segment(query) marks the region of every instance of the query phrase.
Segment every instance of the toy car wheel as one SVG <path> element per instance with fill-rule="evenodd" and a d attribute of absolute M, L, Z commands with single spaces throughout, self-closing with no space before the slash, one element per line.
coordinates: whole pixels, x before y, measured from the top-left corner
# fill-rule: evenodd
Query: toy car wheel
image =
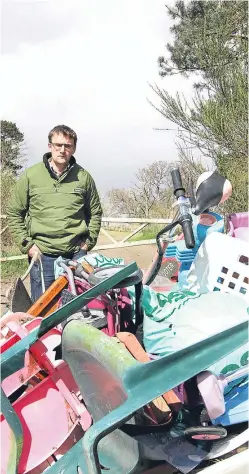
<path fill-rule="evenodd" d="M 201 427 L 195 427 L 187 428 L 185 431 L 185 435 L 195 440 L 215 441 L 226 437 L 227 435 L 227 430 L 221 427 L 208 426 L 204 427 L 199 426 Z"/>

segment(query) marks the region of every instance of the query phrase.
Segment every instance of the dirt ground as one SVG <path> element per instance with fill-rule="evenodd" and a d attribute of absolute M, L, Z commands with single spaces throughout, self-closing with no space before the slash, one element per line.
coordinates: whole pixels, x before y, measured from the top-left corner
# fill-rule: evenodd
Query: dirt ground
<path fill-rule="evenodd" d="M 105 250 L 95 250 L 99 253 L 104 255 L 108 257 L 119 257 L 124 258 L 126 263 L 131 263 L 132 261 L 136 261 L 138 266 L 142 269 L 146 269 L 151 262 L 156 250 L 156 245 L 145 245 L 122 248 L 111 249 Z M 6 292 L 13 282 L 10 280 L 1 280 L 1 316 L 6 310 L 7 299 L 6 296 Z M 109 239 L 106 236 L 100 235 L 98 242 L 98 245 L 105 245 L 111 243 Z M 113 233 L 112 231 L 112 235 L 117 241 L 121 241 L 128 232 L 121 232 Z M 28 291 L 30 291 L 29 278 L 26 278 L 25 285 Z"/>
<path fill-rule="evenodd" d="M 126 263 L 131 263 L 132 261 L 136 261 L 138 266 L 143 269 L 146 269 L 151 262 L 156 250 L 156 245 L 144 245 L 140 246 L 130 247 L 117 249 L 98 251 L 109 257 L 123 257 Z"/>

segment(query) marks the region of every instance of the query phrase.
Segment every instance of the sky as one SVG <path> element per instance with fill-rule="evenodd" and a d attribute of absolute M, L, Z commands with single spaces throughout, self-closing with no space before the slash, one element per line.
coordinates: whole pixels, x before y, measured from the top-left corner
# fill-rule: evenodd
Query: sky
<path fill-rule="evenodd" d="M 165 44 L 171 40 L 169 29 L 172 23 L 167 15 L 164 0 L 72 0 L 68 1 L 56 0 L 2 0 L 1 69 L 1 118 L 15 122 L 24 135 L 27 147 L 28 166 L 40 161 L 47 150 L 47 134 L 57 124 L 66 124 L 75 130 L 78 136 L 78 145 L 75 155 L 77 162 L 91 173 L 102 196 L 112 187 L 129 187 L 134 180 L 134 174 L 138 169 L 158 160 L 171 161 L 177 159 L 176 131 L 156 131 L 152 128 L 176 128 L 149 104 L 148 99 L 158 105 L 158 100 L 148 84 L 156 84 L 174 95 L 178 91 L 188 97 L 192 95 L 192 83 L 178 76 L 162 79 L 158 73 L 157 57 L 166 53 Z"/>

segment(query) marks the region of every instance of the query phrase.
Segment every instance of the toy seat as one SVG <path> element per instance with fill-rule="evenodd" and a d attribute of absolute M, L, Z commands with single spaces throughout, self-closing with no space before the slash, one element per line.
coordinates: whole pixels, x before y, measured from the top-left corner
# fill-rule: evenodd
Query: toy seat
<path fill-rule="evenodd" d="M 24 441 L 22 454 L 19 462 L 18 473 L 29 472 L 45 462 L 54 452 L 61 453 L 61 445 L 66 441 L 69 448 L 73 445 L 76 439 L 80 439 L 83 433 L 91 424 L 91 418 L 85 408 L 74 394 L 78 393 L 78 388 L 67 365 L 62 360 L 56 361 L 54 349 L 61 340 L 61 331 L 54 328 L 37 340 L 25 354 L 23 367 L 7 377 L 1 382 L 5 395 L 9 397 L 19 389 L 24 390 L 24 395 L 12 404 L 20 419 L 22 428 Z M 11 321 L 7 324 L 14 333 L 4 344 L 1 349 L 6 350 L 28 335 L 31 331 L 40 326 L 42 318 L 37 318 L 23 327 Z M 3 473 L 7 473 L 11 444 L 10 428 L 5 418 L 1 415 L 1 438 L 3 458 L 2 463 Z M 49 376 L 40 373 L 44 368 Z M 26 383 L 34 387 L 27 389 Z"/>
<path fill-rule="evenodd" d="M 78 441 L 82 436 L 85 430 L 88 429 L 91 423 L 91 419 L 84 406 L 79 403 L 76 398 L 72 398 L 72 392 L 76 393 L 78 389 L 76 384 L 67 365 L 63 362 L 53 376 L 49 376 L 36 386 L 28 390 L 23 396 L 13 403 L 13 408 L 20 419 L 23 435 L 23 448 L 18 468 L 18 474 L 26 473 L 40 465 L 59 449 L 72 433 Z M 5 418 L 1 414 L 1 454 L 2 452 L 1 464 L 2 472 L 7 474 L 9 472 L 7 468 L 10 454 L 11 440 L 9 433 L 10 428 Z M 72 438 L 70 447 L 75 443 Z M 80 421 L 82 426 L 79 426 Z"/>
<path fill-rule="evenodd" d="M 61 331 L 55 328 L 53 328 L 46 334 L 39 339 L 43 343 L 43 347 L 41 344 L 36 348 L 37 350 L 36 357 L 32 354 L 32 350 L 26 352 L 24 359 L 24 363 L 22 368 L 10 375 L 2 381 L 2 387 L 5 393 L 8 397 L 29 381 L 36 375 L 41 380 L 45 377 L 38 374 L 42 369 L 47 368 L 51 371 L 63 361 L 55 361 L 55 355 L 54 348 L 61 342 Z M 38 329 L 42 321 L 42 318 L 36 318 L 22 326 L 14 322 L 7 323 L 8 327 L 13 331 L 13 335 L 8 340 L 4 342 L 0 349 L 2 353 L 6 350 L 15 345 L 19 340 L 24 338 L 35 329 Z M 48 367 L 44 366 L 45 360 L 49 365 Z M 33 353 L 35 347 L 33 345 Z"/>
<path fill-rule="evenodd" d="M 21 421 L 24 439 L 24 444 L 22 454 L 20 459 L 18 472 L 21 473 L 27 472 L 40 464 L 50 456 L 55 451 L 55 447 L 59 447 L 70 433 L 75 426 L 76 416 L 72 417 L 73 412 L 67 411 L 64 398 L 54 384 L 50 377 L 40 384 L 38 390 L 33 390 L 22 397 L 12 405 Z M 8 471 L 7 466 L 10 448 L 9 426 L 2 414 L 1 419 L 1 454 L 2 452 L 1 464 L 2 472 L 7 473 Z"/>

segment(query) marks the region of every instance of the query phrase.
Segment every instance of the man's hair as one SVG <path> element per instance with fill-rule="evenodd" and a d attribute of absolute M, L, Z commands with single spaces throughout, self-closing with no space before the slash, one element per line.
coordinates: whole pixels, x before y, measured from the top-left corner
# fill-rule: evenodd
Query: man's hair
<path fill-rule="evenodd" d="M 51 143 L 53 135 L 56 134 L 62 134 L 67 137 L 74 140 L 74 144 L 76 147 L 77 140 L 77 136 L 76 132 L 69 127 L 65 125 L 57 125 L 49 132 L 48 137 L 48 142 Z"/>

